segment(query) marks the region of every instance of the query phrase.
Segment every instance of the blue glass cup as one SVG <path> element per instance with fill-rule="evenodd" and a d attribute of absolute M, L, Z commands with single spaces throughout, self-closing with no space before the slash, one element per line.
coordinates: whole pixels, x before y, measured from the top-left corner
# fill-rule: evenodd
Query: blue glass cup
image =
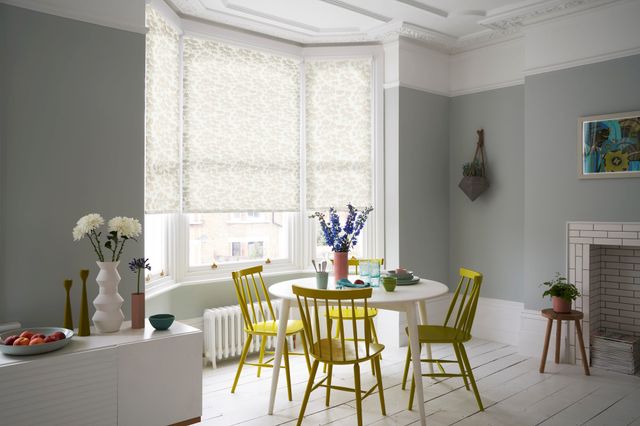
<path fill-rule="evenodd" d="M 371 263 L 367 260 L 360 260 L 359 265 L 359 266 L 360 277 L 364 283 L 370 283 L 370 271 Z"/>
<path fill-rule="evenodd" d="M 371 261 L 370 263 L 369 270 L 371 281 L 370 283 L 372 287 L 379 287 L 380 285 L 380 264 L 376 261 Z"/>

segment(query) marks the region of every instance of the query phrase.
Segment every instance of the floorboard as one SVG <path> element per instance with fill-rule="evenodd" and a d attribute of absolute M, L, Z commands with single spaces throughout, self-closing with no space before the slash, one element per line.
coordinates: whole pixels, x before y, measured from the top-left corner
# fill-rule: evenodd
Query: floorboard
<path fill-rule="evenodd" d="M 474 338 L 466 347 L 485 409 L 480 413 L 472 392 L 467 391 L 461 378 L 431 379 L 425 377 L 423 384 L 427 421 L 430 426 L 451 425 L 465 426 L 472 425 L 488 426 L 527 425 L 561 426 L 570 425 L 629 425 L 640 426 L 640 377 L 617 374 L 592 367 L 591 377 L 583 376 L 581 366 L 547 363 L 545 375 L 538 372 L 539 360 L 519 355 L 515 347 Z M 218 369 L 205 368 L 203 372 L 203 413 L 201 425 L 212 426 L 240 425 L 245 426 L 259 426 L 296 425 L 298 415 L 308 376 L 303 357 L 292 357 L 291 374 L 293 401 L 287 401 L 286 384 L 283 371 L 280 378 L 274 415 L 266 415 L 272 373 L 272 369 L 263 369 L 260 378 L 256 376 L 257 367 L 245 366 L 235 393 L 231 395 L 230 390 L 237 368 L 237 359 L 218 363 Z M 374 394 L 363 401 L 363 424 L 380 426 L 420 424 L 417 407 L 408 411 L 409 386 L 403 392 L 401 385 L 406 349 L 385 349 L 381 363 L 387 415 L 381 416 L 378 395 Z M 332 391 L 330 407 L 325 407 L 325 388 L 320 388 L 311 394 L 305 415 L 304 425 L 352 426 L 356 423 L 355 401 L 352 393 Z M 351 387 L 353 383 L 352 367 L 335 367 L 333 383 Z M 451 345 L 433 345 L 434 358 L 455 359 Z M 368 388 L 375 384 L 369 365 L 362 365 L 362 388 Z M 458 372 L 457 364 L 446 365 L 447 371 Z"/>

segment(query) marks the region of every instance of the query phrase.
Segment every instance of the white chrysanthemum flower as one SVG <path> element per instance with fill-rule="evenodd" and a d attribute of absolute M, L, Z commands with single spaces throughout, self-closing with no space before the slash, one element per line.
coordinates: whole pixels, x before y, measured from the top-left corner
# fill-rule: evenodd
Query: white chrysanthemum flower
<path fill-rule="evenodd" d="M 85 235 L 85 234 L 80 227 L 81 226 L 77 226 L 73 228 L 73 233 L 72 231 L 74 241 L 78 241 L 84 237 Z"/>
<path fill-rule="evenodd" d="M 141 235 L 142 227 L 138 220 L 133 218 L 123 217 L 114 217 L 108 222 L 109 232 L 116 231 L 119 237 L 135 238 Z"/>
<path fill-rule="evenodd" d="M 91 213 L 80 218 L 77 222 L 76 226 L 73 230 L 73 236 L 75 241 L 79 240 L 85 235 L 96 229 L 100 226 L 104 224 L 104 220 L 100 214 L 95 213 Z"/>

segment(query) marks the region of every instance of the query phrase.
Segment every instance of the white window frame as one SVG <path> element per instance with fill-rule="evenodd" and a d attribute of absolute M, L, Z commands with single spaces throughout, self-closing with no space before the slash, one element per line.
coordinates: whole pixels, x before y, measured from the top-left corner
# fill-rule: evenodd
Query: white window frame
<path fill-rule="evenodd" d="M 300 210 L 288 222 L 289 253 L 286 259 L 272 259 L 263 275 L 275 275 L 299 272 L 313 272 L 311 260 L 315 253 L 316 221 L 308 218 L 309 213 L 306 208 L 305 105 L 304 95 L 305 91 L 304 64 L 307 59 L 350 59 L 366 57 L 372 59 L 372 195 L 374 210 L 370 215 L 359 243 L 363 248 L 364 258 L 382 257 L 384 252 L 384 111 L 383 98 L 384 64 L 383 48 L 379 45 L 338 46 L 324 47 L 304 47 L 230 29 L 215 26 L 179 17 L 160 0 L 151 0 L 151 5 L 171 22 L 174 26 L 179 25 L 181 37 L 185 35 L 209 39 L 241 47 L 290 56 L 300 60 L 301 72 L 300 112 L 301 178 Z M 168 216 L 165 246 L 168 274 L 163 277 L 153 277 L 146 287 L 149 295 L 165 291 L 178 285 L 189 285 L 228 282 L 232 271 L 256 265 L 260 260 L 223 263 L 213 270 L 211 266 L 189 267 L 189 222 L 186 213 L 176 213 Z"/>

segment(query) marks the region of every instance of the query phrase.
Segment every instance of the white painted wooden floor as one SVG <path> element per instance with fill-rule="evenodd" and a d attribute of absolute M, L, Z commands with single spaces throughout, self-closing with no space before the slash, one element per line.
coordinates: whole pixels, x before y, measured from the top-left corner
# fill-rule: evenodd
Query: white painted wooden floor
<path fill-rule="evenodd" d="M 518 355 L 516 347 L 475 339 L 466 346 L 486 411 L 479 413 L 473 394 L 465 389 L 461 378 L 452 378 L 439 381 L 424 378 L 427 419 L 428 425 L 564 425 L 640 425 L 640 377 L 617 374 L 593 368 L 591 377 L 583 376 L 582 366 L 548 363 L 545 374 L 538 373 L 539 359 Z M 264 369 L 260 378 L 256 377 L 256 367 L 245 366 L 235 394 L 231 394 L 230 390 L 237 365 L 235 360 L 219 365 L 217 369 L 205 368 L 203 375 L 203 416 L 201 425 L 295 425 L 308 376 L 303 357 L 293 357 L 292 368 L 293 401 L 287 401 L 285 376 L 282 369 L 274 416 L 266 415 L 270 388 L 271 369 Z M 402 425 L 419 424 L 418 410 L 407 411 L 409 391 L 400 390 L 405 351 L 384 349 L 382 367 L 387 416 L 382 416 L 379 409 L 379 398 L 374 394 L 363 401 L 364 423 L 368 425 Z M 330 407 L 325 407 L 324 388 L 320 388 L 311 395 L 303 425 L 351 426 L 356 424 L 356 414 L 353 394 L 332 390 Z M 335 366 L 333 384 L 353 387 L 352 368 Z M 362 365 L 362 387 L 368 389 L 374 382 L 369 366 Z M 450 345 L 434 345 L 434 356 L 451 358 L 452 350 Z M 451 372 L 456 369 L 451 363 Z"/>

